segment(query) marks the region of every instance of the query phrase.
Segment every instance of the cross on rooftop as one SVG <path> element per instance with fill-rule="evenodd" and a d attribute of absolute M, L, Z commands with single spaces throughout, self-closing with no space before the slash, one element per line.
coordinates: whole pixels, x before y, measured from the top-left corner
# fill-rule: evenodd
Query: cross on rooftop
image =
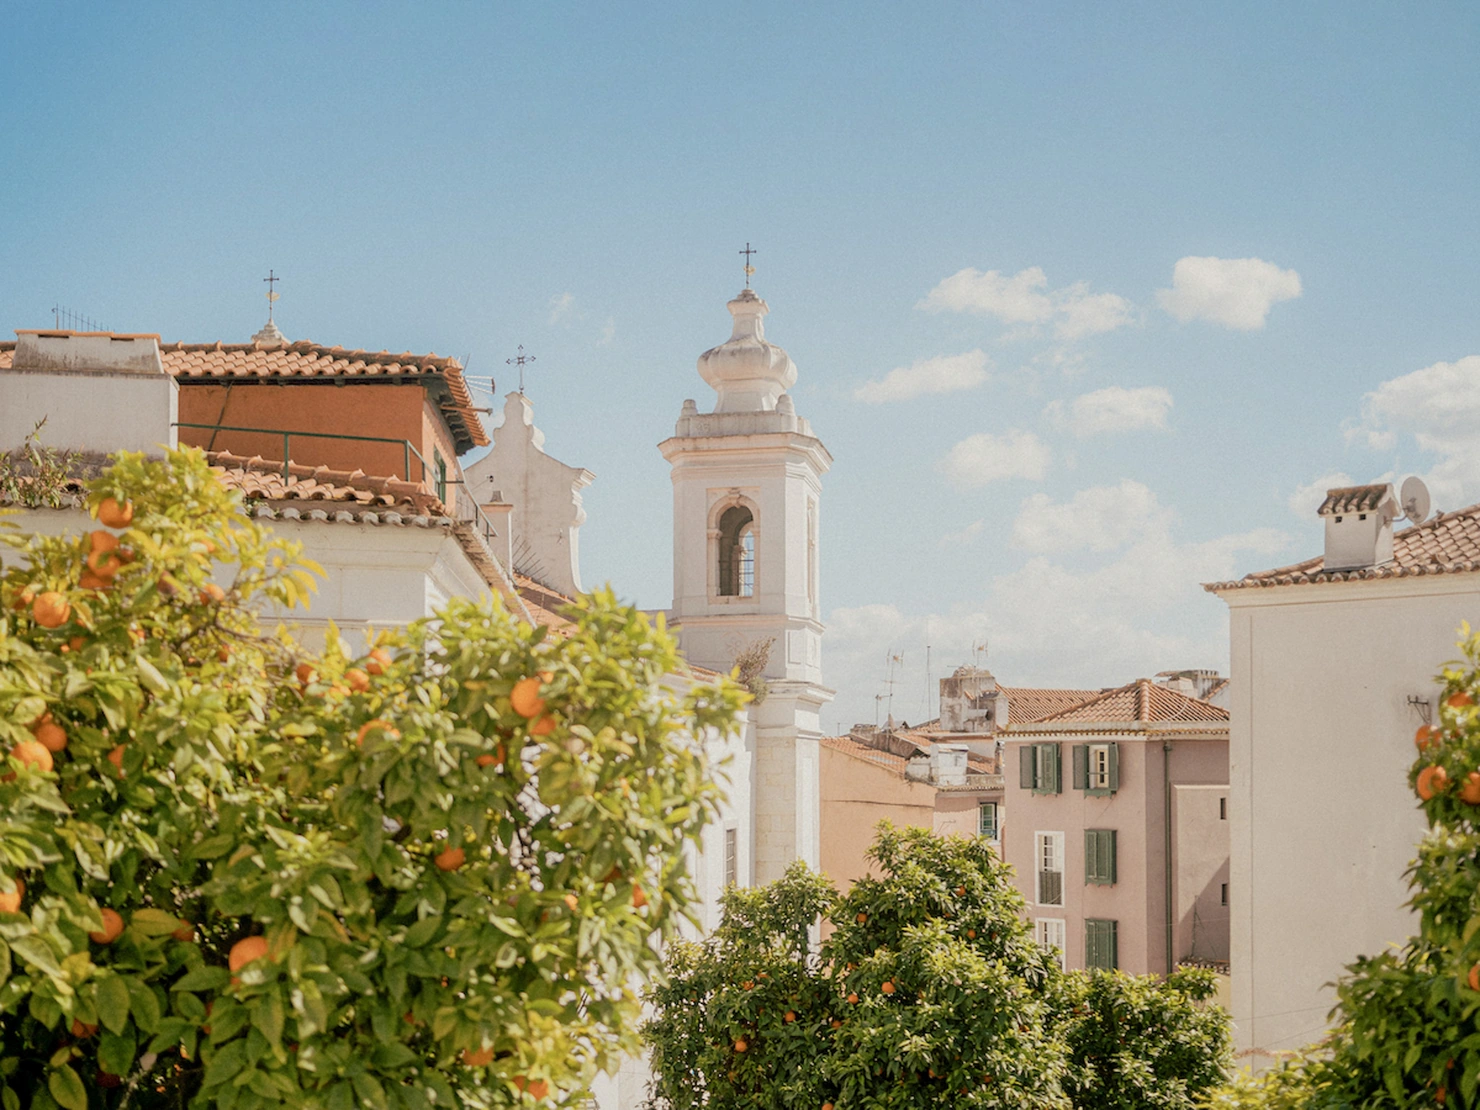
<path fill-rule="evenodd" d="M 759 252 L 753 249 L 747 241 L 746 248 L 738 253 L 744 255 L 746 259 L 744 270 L 746 277 L 746 288 L 750 288 L 750 278 L 756 272 L 754 267 L 750 263 L 750 256 Z"/>
<path fill-rule="evenodd" d="M 272 323 L 274 302 L 281 296 L 274 291 L 274 284 L 282 279 L 276 278 L 274 269 L 270 269 L 268 277 L 261 280 L 269 284 L 269 291 L 267 295 L 267 299 L 269 304 L 269 323 Z"/>
<path fill-rule="evenodd" d="M 524 366 L 537 360 L 534 355 L 525 355 L 523 345 L 521 344 L 517 348 L 518 354 L 514 357 L 506 360 L 506 364 L 516 366 L 519 370 L 519 393 L 524 394 Z"/>

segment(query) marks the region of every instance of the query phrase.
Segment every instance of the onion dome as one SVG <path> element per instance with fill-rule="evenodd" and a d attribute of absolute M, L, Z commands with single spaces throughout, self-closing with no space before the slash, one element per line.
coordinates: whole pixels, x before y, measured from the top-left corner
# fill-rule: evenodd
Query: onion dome
<path fill-rule="evenodd" d="M 797 381 L 797 368 L 783 348 L 765 341 L 763 319 L 769 310 L 767 304 L 751 289 L 747 288 L 727 304 L 733 319 L 733 333 L 728 341 L 703 353 L 697 363 L 700 376 L 718 392 L 715 413 L 773 411 L 781 394 Z"/>

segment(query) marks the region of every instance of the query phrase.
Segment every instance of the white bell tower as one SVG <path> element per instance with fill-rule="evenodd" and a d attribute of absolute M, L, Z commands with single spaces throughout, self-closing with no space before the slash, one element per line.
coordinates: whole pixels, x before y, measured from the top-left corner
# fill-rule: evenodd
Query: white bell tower
<path fill-rule="evenodd" d="M 693 399 L 685 401 L 673 436 L 659 446 L 670 466 L 674 492 L 674 618 L 688 660 L 727 673 L 743 651 L 769 642 L 765 699 L 751 706 L 753 757 L 753 883 L 762 884 L 779 877 L 794 859 L 820 866 L 819 711 L 834 693 L 822 685 L 819 562 L 821 478 L 833 460 L 785 391 L 796 381 L 797 369 L 784 350 L 764 340 L 763 320 L 769 307 L 748 287 L 727 305 L 734 321 L 731 339 L 699 356 L 699 374 L 718 394 L 713 413 L 700 414 Z"/>

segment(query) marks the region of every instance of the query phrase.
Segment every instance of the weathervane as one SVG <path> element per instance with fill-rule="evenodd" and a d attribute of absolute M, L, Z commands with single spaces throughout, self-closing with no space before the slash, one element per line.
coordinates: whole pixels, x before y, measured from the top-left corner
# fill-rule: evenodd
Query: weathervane
<path fill-rule="evenodd" d="M 275 277 L 274 269 L 270 269 L 268 278 L 262 279 L 265 282 L 269 284 L 269 291 L 266 296 L 269 304 L 269 323 L 271 323 L 273 318 L 273 306 L 275 301 L 279 299 L 280 295 L 274 291 L 274 283 L 283 280 Z"/>
<path fill-rule="evenodd" d="M 518 352 L 515 358 L 506 359 L 506 364 L 516 366 L 519 370 L 519 394 L 524 394 L 524 365 L 536 361 L 536 357 L 532 355 L 525 356 L 523 345 L 519 344 Z"/>
<path fill-rule="evenodd" d="M 759 252 L 751 247 L 747 240 L 746 248 L 738 253 L 744 255 L 746 259 L 744 270 L 746 277 L 745 287 L 750 289 L 750 278 L 756 272 L 754 267 L 750 263 L 750 256 Z"/>

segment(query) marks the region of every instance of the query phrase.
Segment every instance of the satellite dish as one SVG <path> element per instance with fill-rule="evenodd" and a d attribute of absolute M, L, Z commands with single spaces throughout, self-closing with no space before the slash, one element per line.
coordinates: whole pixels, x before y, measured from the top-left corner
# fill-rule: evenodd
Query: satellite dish
<path fill-rule="evenodd" d="M 1413 524 L 1420 524 L 1429 514 L 1431 505 L 1430 494 L 1424 482 L 1416 476 L 1410 476 L 1402 482 L 1400 498 L 1405 517 Z"/>

